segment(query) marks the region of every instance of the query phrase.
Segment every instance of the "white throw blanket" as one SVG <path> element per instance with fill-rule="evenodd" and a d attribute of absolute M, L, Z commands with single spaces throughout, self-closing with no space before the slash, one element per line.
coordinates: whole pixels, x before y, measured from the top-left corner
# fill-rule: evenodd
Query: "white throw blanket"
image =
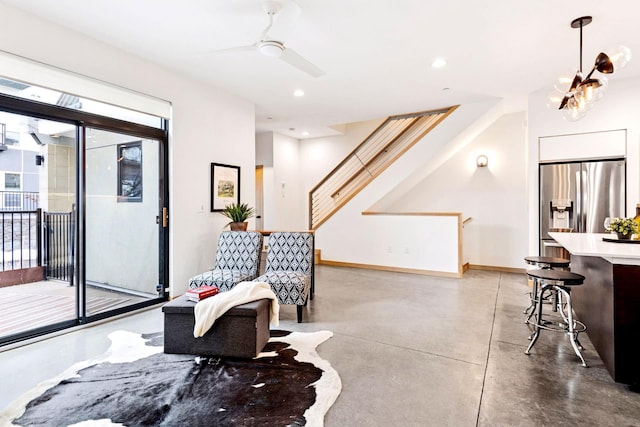
<path fill-rule="evenodd" d="M 254 301 L 267 298 L 271 299 L 270 322 L 275 326 L 279 326 L 279 305 L 276 296 L 271 289 L 269 284 L 262 282 L 241 282 L 230 290 L 205 299 L 196 304 L 194 310 L 195 319 L 194 334 L 195 338 L 201 337 L 212 327 L 216 320 L 232 307 Z"/>

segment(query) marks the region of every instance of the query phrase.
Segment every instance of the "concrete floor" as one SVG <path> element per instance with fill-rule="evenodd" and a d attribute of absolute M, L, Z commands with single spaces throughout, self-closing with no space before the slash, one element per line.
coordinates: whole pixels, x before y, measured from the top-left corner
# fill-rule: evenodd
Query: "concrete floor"
<path fill-rule="evenodd" d="M 523 355 L 530 333 L 521 311 L 528 305 L 528 289 L 524 275 L 482 271 L 468 271 L 462 280 L 366 270 L 319 266 L 316 270 L 316 296 L 304 312 L 304 323 L 297 325 L 294 306 L 282 306 L 280 329 L 299 331 L 332 330 L 335 336 L 320 346 L 317 353 L 331 362 L 342 378 L 343 391 L 325 418 L 325 426 L 544 426 L 548 425 L 605 426 L 640 426 L 640 395 L 613 381 L 586 336 L 580 336 L 589 368 L 582 368 L 565 335 L 544 331 L 530 355 Z M 106 334 L 119 329 L 142 332 L 155 332 L 163 329 L 163 318 L 159 307 L 144 312 L 0 353 L 0 407 L 4 407 L 35 384 L 60 372 L 74 363 L 103 353 L 110 346 Z"/>

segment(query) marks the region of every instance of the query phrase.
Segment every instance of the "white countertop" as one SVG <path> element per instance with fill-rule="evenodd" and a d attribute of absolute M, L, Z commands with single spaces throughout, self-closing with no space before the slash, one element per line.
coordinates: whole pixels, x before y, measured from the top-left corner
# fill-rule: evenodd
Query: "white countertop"
<path fill-rule="evenodd" d="M 614 264 L 640 265 L 640 243 L 616 243 L 603 241 L 603 237 L 610 238 L 616 238 L 615 234 L 597 233 L 574 233 L 552 232 L 548 234 L 573 255 L 586 256 L 598 256 L 603 258 Z"/>

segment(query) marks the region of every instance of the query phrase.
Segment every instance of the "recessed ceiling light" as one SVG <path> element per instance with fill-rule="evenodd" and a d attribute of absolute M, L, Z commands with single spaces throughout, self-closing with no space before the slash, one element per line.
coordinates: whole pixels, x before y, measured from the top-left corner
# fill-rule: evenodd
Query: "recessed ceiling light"
<path fill-rule="evenodd" d="M 435 68 L 440 68 L 444 67 L 447 63 L 445 59 L 443 58 L 436 58 L 432 63 L 432 67 Z"/>
<path fill-rule="evenodd" d="M 305 94 L 303 90 L 299 89 L 293 92 L 293 95 L 297 97 L 301 97 Z"/>
<path fill-rule="evenodd" d="M 302 136 L 308 136 L 309 134 L 309 132 L 307 131 L 303 131 L 302 134 Z"/>

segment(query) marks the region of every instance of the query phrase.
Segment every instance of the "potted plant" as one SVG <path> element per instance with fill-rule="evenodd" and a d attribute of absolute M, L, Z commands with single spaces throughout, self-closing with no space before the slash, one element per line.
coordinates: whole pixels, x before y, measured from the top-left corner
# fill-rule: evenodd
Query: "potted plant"
<path fill-rule="evenodd" d="M 248 223 L 244 222 L 249 218 L 253 217 L 255 214 L 255 209 L 250 207 L 245 203 L 236 204 L 238 203 L 231 203 L 224 208 L 220 213 L 232 220 L 226 225 L 230 226 L 231 231 L 246 231 Z"/>
<path fill-rule="evenodd" d="M 638 233 L 638 225 L 633 218 L 612 218 L 607 229 L 607 231 L 615 232 L 618 236 L 619 239 L 629 239 L 632 234 Z"/>

